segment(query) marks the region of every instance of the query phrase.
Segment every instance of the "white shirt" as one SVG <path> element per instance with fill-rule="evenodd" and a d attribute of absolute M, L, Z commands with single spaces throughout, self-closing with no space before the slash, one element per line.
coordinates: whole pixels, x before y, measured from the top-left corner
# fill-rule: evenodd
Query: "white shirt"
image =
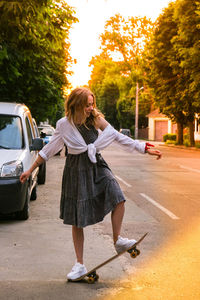
<path fill-rule="evenodd" d="M 74 124 L 68 121 L 67 117 L 64 117 L 57 121 L 55 132 L 50 142 L 46 145 L 43 148 L 39 153 L 42 158 L 46 160 L 53 156 L 63 148 L 64 144 L 67 146 L 69 154 L 79 154 L 88 151 L 88 155 L 92 163 L 96 163 L 96 153 L 110 145 L 112 142 L 116 142 L 120 144 L 126 151 L 132 152 L 135 150 L 141 153 L 145 153 L 145 149 L 146 143 L 144 142 L 140 142 L 131 138 L 120 133 L 116 130 L 109 124 L 101 133 L 95 141 L 95 142 L 88 145 L 85 142 L 82 136 Z"/>

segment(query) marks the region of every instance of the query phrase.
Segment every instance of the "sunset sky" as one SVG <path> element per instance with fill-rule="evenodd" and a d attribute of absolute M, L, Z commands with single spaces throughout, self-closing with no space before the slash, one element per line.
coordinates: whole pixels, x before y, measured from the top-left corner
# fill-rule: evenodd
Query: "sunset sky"
<path fill-rule="evenodd" d="M 71 47 L 71 54 L 73 58 L 77 60 L 77 64 L 73 66 L 74 75 L 70 78 L 73 88 L 87 83 L 90 77 L 91 70 L 88 65 L 92 57 L 99 53 L 99 48 L 100 44 L 99 40 L 99 36 L 104 30 L 105 22 L 112 16 L 119 12 L 123 17 L 138 16 L 142 17 L 145 16 L 154 20 L 159 16 L 163 8 L 167 7 L 170 0 L 94 0 L 65 0 L 68 4 L 76 9 L 76 15 L 79 20 L 79 23 L 73 25 L 70 35 Z"/>

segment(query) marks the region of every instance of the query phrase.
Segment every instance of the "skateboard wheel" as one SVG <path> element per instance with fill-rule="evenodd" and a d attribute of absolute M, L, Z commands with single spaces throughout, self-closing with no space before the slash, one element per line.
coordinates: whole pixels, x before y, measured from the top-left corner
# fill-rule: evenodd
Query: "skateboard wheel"
<path fill-rule="evenodd" d="M 140 250 L 136 249 L 137 255 L 140 255 Z"/>
<path fill-rule="evenodd" d="M 96 282 L 97 280 L 98 282 L 99 276 L 97 273 L 94 278 Z"/>
<path fill-rule="evenodd" d="M 88 277 L 87 281 L 89 284 L 93 284 L 95 282 L 95 278 L 93 277 Z"/>
<path fill-rule="evenodd" d="M 137 253 L 134 249 L 130 255 L 132 258 L 136 258 L 137 257 Z"/>

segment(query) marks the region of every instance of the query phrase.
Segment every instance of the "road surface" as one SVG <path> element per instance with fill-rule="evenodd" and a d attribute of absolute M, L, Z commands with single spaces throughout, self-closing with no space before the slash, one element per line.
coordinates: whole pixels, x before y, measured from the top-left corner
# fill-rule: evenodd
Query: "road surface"
<path fill-rule="evenodd" d="M 137 239 L 146 232 L 150 232 L 141 245 L 141 255 L 135 260 L 131 259 L 128 254 L 122 256 L 99 271 L 100 279 L 98 283 L 94 285 L 66 282 L 66 275 L 74 264 L 75 259 L 71 237 L 71 230 L 70 226 L 63 225 L 59 217 L 59 207 L 62 173 L 65 159 L 63 155 L 54 157 L 47 162 L 47 181 L 45 185 L 38 187 L 38 200 L 31 202 L 31 215 L 29 220 L 24 222 L 10 219 L 0 221 L 0 299 L 6 300 L 41 299 L 63 299 L 84 300 L 97 298 L 114 299 L 195 299 L 200 299 L 200 282 L 199 278 L 200 260 L 200 241 L 199 237 L 200 221 L 199 197 L 200 167 L 200 151 L 177 149 L 162 146 L 158 148 L 163 152 L 163 159 L 158 161 L 153 157 L 136 153 L 132 154 L 125 152 L 115 144 L 101 152 L 112 169 L 126 196 L 126 211 L 121 235 Z M 112 241 L 112 232 L 109 214 L 103 222 L 86 228 L 85 233 L 85 263 L 88 269 L 108 258 L 115 253 Z"/>

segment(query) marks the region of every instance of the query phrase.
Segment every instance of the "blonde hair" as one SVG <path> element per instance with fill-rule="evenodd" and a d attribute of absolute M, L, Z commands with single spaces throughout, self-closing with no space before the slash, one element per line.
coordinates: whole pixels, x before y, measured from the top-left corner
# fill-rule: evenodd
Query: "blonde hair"
<path fill-rule="evenodd" d="M 96 108 L 96 100 L 95 96 L 91 91 L 90 89 L 83 87 L 78 87 L 80 88 L 75 88 L 70 94 L 65 101 L 65 114 L 70 122 L 78 123 L 78 115 L 82 114 L 81 119 L 82 117 L 81 124 L 79 121 L 79 125 L 83 125 L 82 124 L 86 125 L 86 120 L 88 125 L 89 124 L 95 125 L 96 121 L 99 116 L 104 117 L 102 113 Z M 93 98 L 94 104 L 94 108 L 89 118 L 87 118 L 87 116 L 85 112 L 85 107 L 87 106 L 88 102 L 88 96 L 92 96 Z"/>

